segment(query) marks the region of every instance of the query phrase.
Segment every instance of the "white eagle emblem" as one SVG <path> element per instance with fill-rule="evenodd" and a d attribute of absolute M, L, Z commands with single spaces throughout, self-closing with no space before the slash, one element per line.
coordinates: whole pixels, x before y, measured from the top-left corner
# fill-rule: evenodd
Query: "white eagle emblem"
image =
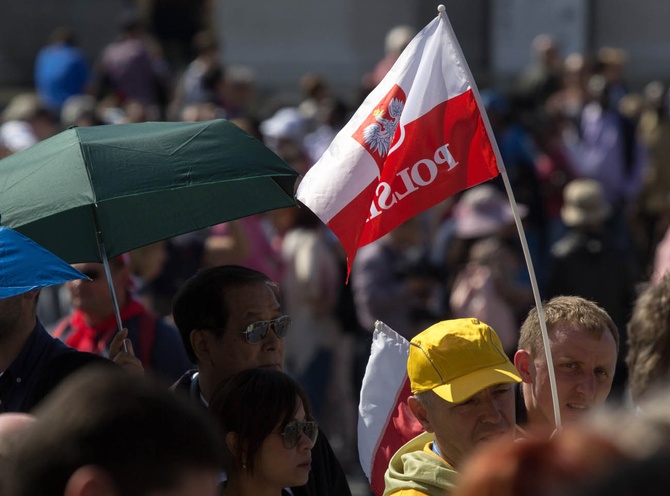
<path fill-rule="evenodd" d="M 404 102 L 394 97 L 389 104 L 387 111 L 391 119 L 384 118 L 385 111 L 381 109 L 376 109 L 373 113 L 376 123 L 368 125 L 364 130 L 363 135 L 365 142 L 370 148 L 371 152 L 378 152 L 382 158 L 387 155 L 401 116 L 404 106 Z"/>

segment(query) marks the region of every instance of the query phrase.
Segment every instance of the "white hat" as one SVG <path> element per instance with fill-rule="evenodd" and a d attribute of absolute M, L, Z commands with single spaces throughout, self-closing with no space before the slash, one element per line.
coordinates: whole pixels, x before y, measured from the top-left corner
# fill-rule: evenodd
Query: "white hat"
<path fill-rule="evenodd" d="M 514 223 L 513 211 L 510 203 L 503 193 L 490 184 L 484 184 L 471 188 L 465 192 L 454 207 L 455 232 L 458 237 L 464 239 L 469 239 L 483 237 L 495 234 L 501 229 Z M 523 205 L 517 205 L 520 217 L 524 217 L 527 213 L 527 207 Z"/>

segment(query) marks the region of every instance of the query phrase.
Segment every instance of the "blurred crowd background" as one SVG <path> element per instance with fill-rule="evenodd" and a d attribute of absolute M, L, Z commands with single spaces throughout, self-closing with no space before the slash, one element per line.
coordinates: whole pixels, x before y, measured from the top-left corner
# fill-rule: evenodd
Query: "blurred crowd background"
<path fill-rule="evenodd" d="M 138 249 L 124 258 L 134 274 L 133 289 L 156 313 L 170 318 L 171 301 L 178 287 L 199 268 L 222 264 L 241 264 L 260 270 L 281 283 L 286 310 L 293 320 L 286 357 L 288 371 L 302 383 L 313 401 L 315 412 L 344 466 L 357 471 L 356 428 L 358 394 L 369 351 L 374 321 L 380 319 L 408 338 L 439 320 L 476 315 L 496 330 L 511 357 L 516 349 L 519 324 L 534 303 L 529 273 L 502 180 L 494 180 L 448 199 L 360 251 L 347 285 L 345 256 L 337 240 L 307 208 L 283 209 L 230 222 Z M 582 51 L 570 51 L 554 33 L 537 33 L 524 48 L 524 65 L 496 80 L 476 56 L 480 90 L 519 208 L 542 298 L 568 293 L 595 300 L 610 313 L 623 335 L 639 288 L 658 280 L 670 262 L 670 125 L 667 81 L 632 71 L 636 57 L 618 45 L 584 46 Z M 0 122 L 0 155 L 7 157 L 68 127 L 164 120 L 194 121 L 226 118 L 263 142 L 303 175 L 318 159 L 370 90 L 378 83 L 423 23 L 388 26 L 376 42 L 379 57 L 344 84 L 326 71 L 306 70 L 287 87 L 287 74 L 279 74 L 276 89 L 252 65 L 234 63 L 218 24 L 216 2 L 127 2 L 105 21 L 117 31 L 95 54 L 79 42 L 79 32 L 72 26 L 51 25 L 31 60 L 31 80 L 6 88 Z M 42 291 L 39 316 L 46 327 L 53 326 L 69 309 L 67 292 L 57 288 Z M 621 399 L 626 375 L 623 345 L 612 402 Z M 317 69 L 329 65 L 326 56 L 314 64 Z"/>

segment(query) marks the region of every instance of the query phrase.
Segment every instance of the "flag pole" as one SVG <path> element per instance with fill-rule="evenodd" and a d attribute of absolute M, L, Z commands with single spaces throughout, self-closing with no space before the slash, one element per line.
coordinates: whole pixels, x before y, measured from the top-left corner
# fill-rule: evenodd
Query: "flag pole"
<path fill-rule="evenodd" d="M 544 313 L 536 277 L 524 230 L 517 206 L 504 164 L 479 92 L 467 62 L 463 67 L 471 84 L 472 90 L 495 155 L 498 169 L 502 178 L 509 201 L 512 209 L 513 215 L 520 239 L 524 256 L 529 274 L 534 297 L 538 314 L 548 369 L 549 379 L 553 402 L 555 425 L 557 429 L 561 427 L 561 420 L 554 367 L 549 342 Z M 446 8 L 441 3 L 438 7 L 439 14 L 451 36 L 455 39 L 455 34 L 446 14 Z M 454 47 L 461 59 L 466 60 L 458 43 L 454 43 Z"/>

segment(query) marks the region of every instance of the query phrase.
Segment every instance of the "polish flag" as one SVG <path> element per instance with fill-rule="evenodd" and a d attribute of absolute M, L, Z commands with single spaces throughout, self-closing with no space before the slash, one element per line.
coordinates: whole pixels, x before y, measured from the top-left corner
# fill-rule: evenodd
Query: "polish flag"
<path fill-rule="evenodd" d="M 423 431 L 421 426 L 407 406 L 407 399 L 411 393 L 409 379 L 407 373 L 407 361 L 409 353 L 409 341 L 382 322 L 376 321 L 370 356 L 365 372 L 360 395 L 358 429 L 358 446 L 360 463 L 370 483 L 372 492 L 377 496 L 381 496 L 384 491 L 384 475 L 391 458 L 400 447 Z"/>
<path fill-rule="evenodd" d="M 373 90 L 316 164 L 307 173 L 297 189 L 297 199 L 306 205 L 336 234 L 345 250 L 349 270 L 359 248 L 379 238 L 407 220 L 458 192 L 495 177 L 499 172 L 488 123 L 483 119 L 478 91 L 446 15 L 441 5 L 440 14 L 414 38 L 379 85 Z"/>

